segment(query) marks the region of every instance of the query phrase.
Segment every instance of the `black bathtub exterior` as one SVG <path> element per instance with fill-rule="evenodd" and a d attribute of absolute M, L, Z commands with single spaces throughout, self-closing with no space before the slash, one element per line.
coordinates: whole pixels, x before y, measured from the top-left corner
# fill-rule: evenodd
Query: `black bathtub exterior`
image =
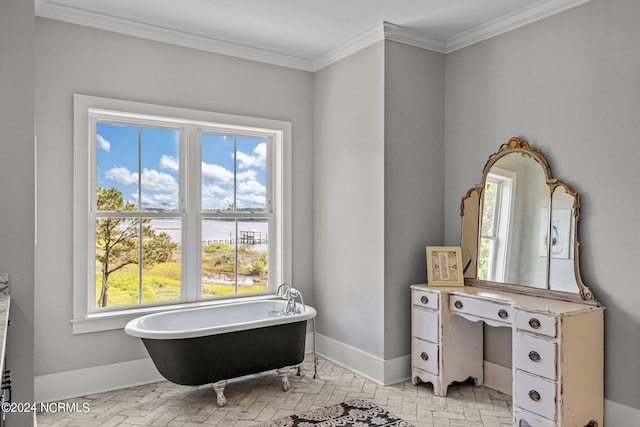
<path fill-rule="evenodd" d="M 281 324 L 265 327 L 193 338 L 173 339 L 155 339 L 143 338 L 142 340 L 150 356 L 161 375 L 171 382 L 183 385 L 194 386 L 212 383 L 241 376 L 301 364 L 304 358 L 307 320 L 298 322 Z"/>

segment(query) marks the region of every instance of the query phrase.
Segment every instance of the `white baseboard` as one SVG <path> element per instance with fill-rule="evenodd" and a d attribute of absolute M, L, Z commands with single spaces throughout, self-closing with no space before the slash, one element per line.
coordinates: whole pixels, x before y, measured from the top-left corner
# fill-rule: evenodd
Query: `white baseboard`
<path fill-rule="evenodd" d="M 34 380 L 34 401 L 39 402 L 50 402 L 123 388 L 142 384 L 146 384 L 163 380 L 150 358 L 141 359 L 101 366 L 80 369 L 36 376 Z"/>
<path fill-rule="evenodd" d="M 604 404 L 604 425 L 611 426 L 640 427 L 640 409 L 630 407 L 605 399 Z"/>
<path fill-rule="evenodd" d="M 485 360 L 484 363 L 484 384 L 488 387 L 509 395 L 512 395 L 512 368 L 502 366 Z"/>
<path fill-rule="evenodd" d="M 318 353 L 327 359 L 375 382 L 383 385 L 394 384 L 405 380 L 410 377 L 410 366 L 411 356 L 407 355 L 391 359 L 385 360 L 356 348 L 320 334 L 316 334 L 317 346 Z"/>

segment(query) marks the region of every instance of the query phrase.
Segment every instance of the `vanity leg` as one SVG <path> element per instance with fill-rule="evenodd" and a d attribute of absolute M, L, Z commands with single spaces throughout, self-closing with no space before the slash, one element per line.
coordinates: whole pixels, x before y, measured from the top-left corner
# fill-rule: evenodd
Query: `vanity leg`
<path fill-rule="evenodd" d="M 446 386 L 439 380 L 437 380 L 432 382 L 433 385 L 434 395 L 440 397 L 446 397 L 447 394 L 447 390 L 448 386 Z"/>
<path fill-rule="evenodd" d="M 226 399 L 224 395 L 224 390 L 227 384 L 227 380 L 222 380 L 213 384 L 213 388 L 216 393 L 217 397 L 217 403 L 219 407 L 222 407 L 226 405 Z"/>

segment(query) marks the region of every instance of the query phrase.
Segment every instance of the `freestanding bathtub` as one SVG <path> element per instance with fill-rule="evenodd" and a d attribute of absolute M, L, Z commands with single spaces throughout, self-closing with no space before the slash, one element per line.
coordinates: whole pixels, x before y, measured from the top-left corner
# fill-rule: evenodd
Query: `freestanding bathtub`
<path fill-rule="evenodd" d="M 127 334 L 141 338 L 154 364 L 163 377 L 174 383 L 193 386 L 213 383 L 219 406 L 227 403 L 223 393 L 228 379 L 275 369 L 282 378 L 284 390 L 290 389 L 287 374 L 289 367 L 299 365 L 304 359 L 307 320 L 315 317 L 316 311 L 313 307 L 298 305 L 301 312 L 297 314 L 284 314 L 286 299 L 273 299 L 230 303 L 213 306 L 185 309 L 146 315 L 129 322 L 124 329 Z"/>

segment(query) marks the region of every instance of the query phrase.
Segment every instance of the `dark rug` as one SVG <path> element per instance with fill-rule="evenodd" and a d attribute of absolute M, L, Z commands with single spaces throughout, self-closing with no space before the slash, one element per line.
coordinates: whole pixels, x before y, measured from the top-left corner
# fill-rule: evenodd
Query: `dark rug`
<path fill-rule="evenodd" d="M 382 427 L 413 427 L 412 425 L 391 414 L 385 410 L 368 401 L 356 399 L 330 406 L 309 411 L 304 413 L 282 418 L 262 424 L 261 427 L 308 427 L 312 426 L 323 427 L 365 427 L 369 426 Z"/>

